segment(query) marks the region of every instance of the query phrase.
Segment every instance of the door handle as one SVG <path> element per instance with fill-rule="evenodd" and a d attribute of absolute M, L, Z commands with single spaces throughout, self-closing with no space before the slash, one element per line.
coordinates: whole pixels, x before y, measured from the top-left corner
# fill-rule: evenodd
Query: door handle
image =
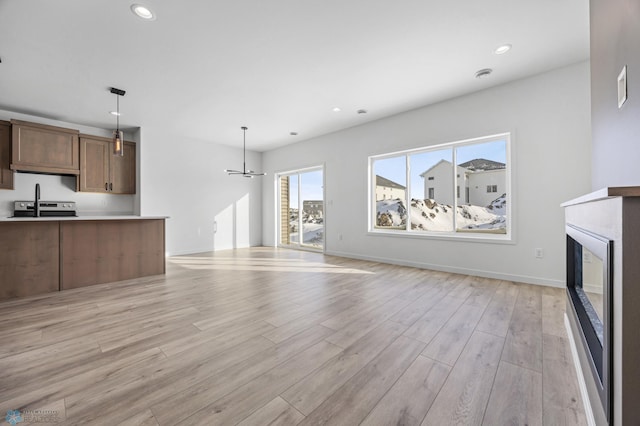
<path fill-rule="evenodd" d="M 110 188 L 109 189 L 111 192 L 113 189 L 113 185 L 111 182 L 109 185 Z"/>
<path fill-rule="evenodd" d="M 108 191 L 108 183 L 105 183 L 105 190 Z"/>

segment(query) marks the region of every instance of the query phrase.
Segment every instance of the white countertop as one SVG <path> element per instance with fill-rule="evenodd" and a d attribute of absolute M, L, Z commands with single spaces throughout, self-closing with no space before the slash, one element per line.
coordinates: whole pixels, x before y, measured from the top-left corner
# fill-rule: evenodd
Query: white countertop
<path fill-rule="evenodd" d="M 146 216 L 124 215 L 106 215 L 102 216 L 94 215 L 83 215 L 85 216 L 71 217 L 41 217 L 35 218 L 31 217 L 6 217 L 0 218 L 0 222 L 21 222 L 44 221 L 94 221 L 117 220 L 144 220 L 167 219 L 169 216 Z"/>

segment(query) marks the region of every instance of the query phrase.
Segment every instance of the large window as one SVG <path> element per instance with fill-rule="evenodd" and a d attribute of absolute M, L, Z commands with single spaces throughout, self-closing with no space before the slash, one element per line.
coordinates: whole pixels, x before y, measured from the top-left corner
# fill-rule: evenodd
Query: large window
<path fill-rule="evenodd" d="M 494 239 L 511 239 L 511 187 L 510 134 L 501 134 L 494 136 L 474 139 L 390 154 L 370 157 L 371 183 L 370 204 L 372 232 L 391 232 L 400 234 L 479 237 Z"/>

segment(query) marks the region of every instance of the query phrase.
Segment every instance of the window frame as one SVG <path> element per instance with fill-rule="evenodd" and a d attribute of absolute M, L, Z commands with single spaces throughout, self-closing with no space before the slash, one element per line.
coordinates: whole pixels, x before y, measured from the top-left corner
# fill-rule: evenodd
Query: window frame
<path fill-rule="evenodd" d="M 515 244 L 515 224 L 514 213 L 515 195 L 512 190 L 515 186 L 513 181 L 514 177 L 513 167 L 514 163 L 513 144 L 512 132 L 504 132 L 491 135 L 438 144 L 388 153 L 368 156 L 368 205 L 367 212 L 368 235 L 375 236 L 389 236 L 409 238 L 435 239 Z M 486 232 L 463 232 L 456 230 L 454 218 L 454 229 L 450 231 L 415 231 L 411 229 L 411 172 L 410 155 L 452 148 L 452 160 L 453 192 L 456 196 L 456 188 L 459 184 L 459 180 L 464 181 L 464 177 L 457 177 L 457 169 L 456 148 L 466 146 L 499 141 L 504 139 L 506 160 L 505 177 L 505 191 L 507 195 L 506 213 L 507 221 L 506 234 L 494 234 Z M 406 229 L 384 229 L 375 226 L 376 214 L 376 201 L 375 162 L 381 160 L 400 156 L 405 156 L 406 172 L 406 193 L 404 202 L 407 209 L 407 220 Z M 454 197 L 454 209 L 458 206 L 458 197 Z"/>

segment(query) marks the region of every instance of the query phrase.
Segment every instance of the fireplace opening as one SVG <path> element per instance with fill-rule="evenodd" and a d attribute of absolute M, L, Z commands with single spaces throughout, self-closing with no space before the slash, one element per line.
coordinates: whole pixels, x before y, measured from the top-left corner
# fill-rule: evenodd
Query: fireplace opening
<path fill-rule="evenodd" d="M 601 236 L 571 225 L 566 225 L 567 241 L 567 288 L 568 298 L 573 309 L 566 314 L 572 315 L 580 331 L 580 341 L 587 354 L 590 369 L 606 416 L 610 419 L 611 377 L 612 370 L 611 359 L 611 330 L 612 298 L 611 294 L 613 271 L 613 242 Z"/>

